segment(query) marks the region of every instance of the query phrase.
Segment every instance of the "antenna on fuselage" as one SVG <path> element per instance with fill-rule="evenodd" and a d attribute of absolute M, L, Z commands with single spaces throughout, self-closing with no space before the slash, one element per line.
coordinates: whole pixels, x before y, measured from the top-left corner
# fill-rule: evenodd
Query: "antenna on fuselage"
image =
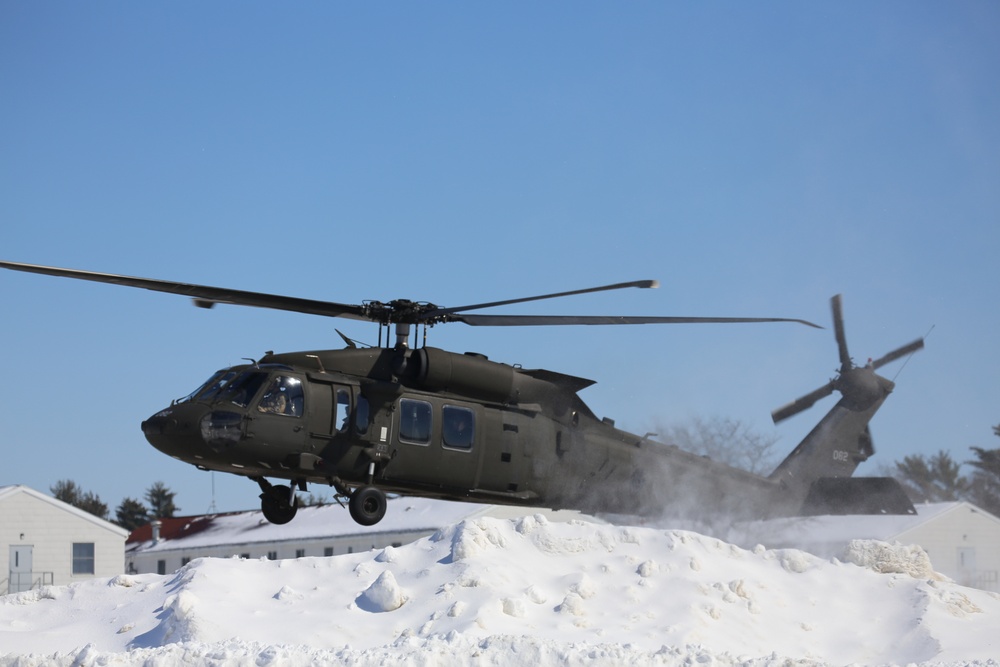
<path fill-rule="evenodd" d="M 207 512 L 209 514 L 213 514 L 217 512 L 216 498 L 215 485 L 215 479 L 214 472 L 216 471 L 211 471 L 211 502 Z"/>

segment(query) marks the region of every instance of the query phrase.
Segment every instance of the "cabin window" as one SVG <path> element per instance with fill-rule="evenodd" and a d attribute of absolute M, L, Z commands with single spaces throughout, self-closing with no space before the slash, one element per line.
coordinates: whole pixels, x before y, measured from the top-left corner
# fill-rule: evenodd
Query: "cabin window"
<path fill-rule="evenodd" d="M 370 421 L 369 401 L 363 395 L 358 394 L 357 399 L 357 403 L 355 415 L 355 430 L 357 434 L 362 435 L 367 434 Z"/>
<path fill-rule="evenodd" d="M 432 411 L 430 403 L 411 399 L 400 399 L 400 421 L 399 434 L 400 440 L 416 444 L 428 444 L 430 440 L 432 420 Z"/>
<path fill-rule="evenodd" d="M 258 405 L 258 412 L 296 417 L 301 417 L 303 413 L 304 396 L 302 382 L 299 378 L 278 375 L 274 378 L 267 387 Z"/>
<path fill-rule="evenodd" d="M 475 415 L 472 409 L 457 406 L 445 405 L 442 412 L 442 431 L 443 445 L 449 448 L 465 450 L 471 450 L 473 443 Z"/>
<path fill-rule="evenodd" d="M 94 543 L 72 543 L 72 571 L 74 575 L 93 575 L 95 572 L 95 547 Z"/>

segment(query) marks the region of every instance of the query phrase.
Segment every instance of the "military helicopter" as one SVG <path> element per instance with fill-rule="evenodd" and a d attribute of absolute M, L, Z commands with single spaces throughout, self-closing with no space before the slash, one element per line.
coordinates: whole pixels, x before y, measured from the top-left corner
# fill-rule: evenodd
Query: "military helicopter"
<path fill-rule="evenodd" d="M 859 368 L 848 355 L 839 295 L 833 299 L 833 318 L 841 365 L 835 379 L 772 414 L 775 422 L 790 417 L 837 390 L 843 397 L 770 476 L 762 477 L 617 428 L 611 420 L 598 418 L 577 394 L 594 381 L 542 369 L 531 370 L 492 361 L 480 354 L 451 352 L 426 345 L 427 328 L 454 321 L 473 326 L 605 325 L 790 322 L 820 328 L 809 321 L 791 318 L 486 315 L 469 311 L 611 290 L 657 287 L 656 281 L 646 280 L 456 307 L 407 300 L 369 301 L 354 305 L 152 279 L 1 261 L 1 268 L 154 290 L 191 297 L 199 307 L 234 304 L 378 323 L 379 346 L 362 347 L 342 334 L 344 349 L 266 354 L 256 361 L 219 370 L 194 391 L 141 422 L 142 431 L 154 448 L 198 468 L 244 476 L 258 484 L 263 515 L 273 524 L 291 522 L 297 511 L 297 493 L 312 484 L 331 485 L 356 522 L 369 527 L 381 521 L 386 511 L 388 493 L 497 504 L 539 506 L 632 515 L 669 514 L 701 519 L 720 512 L 735 519 L 823 513 L 908 513 L 914 510 L 897 483 L 887 478 L 851 478 L 857 466 L 874 452 L 867 424 L 895 385 L 874 370 L 924 346 L 921 338 Z M 410 346 L 410 336 L 424 326 L 424 344 Z"/>

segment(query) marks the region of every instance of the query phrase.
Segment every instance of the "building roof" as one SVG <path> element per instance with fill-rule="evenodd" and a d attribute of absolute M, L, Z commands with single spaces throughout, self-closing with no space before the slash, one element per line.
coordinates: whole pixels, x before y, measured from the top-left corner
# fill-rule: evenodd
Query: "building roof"
<path fill-rule="evenodd" d="M 980 514 L 1000 526 L 1000 520 L 988 512 L 966 502 L 954 502 L 926 503 L 916 505 L 916 514 L 902 515 L 831 515 L 808 517 L 795 517 L 748 522 L 735 529 L 740 539 L 733 539 L 739 542 L 757 541 L 770 546 L 845 543 L 855 539 L 869 539 L 890 542 L 897 540 L 906 533 L 930 522 L 941 519 L 962 509 Z"/>
<path fill-rule="evenodd" d="M 346 509 L 337 504 L 301 507 L 294 520 L 282 526 L 268 522 L 259 510 L 161 519 L 160 540 L 153 542 L 151 524 L 133 530 L 127 541 L 125 550 L 130 554 L 232 545 L 240 545 L 337 538 L 395 532 L 432 532 L 441 528 L 490 511 L 493 506 L 478 504 L 437 500 L 415 497 L 389 497 L 386 516 L 376 526 L 366 527 L 357 524 Z"/>
<path fill-rule="evenodd" d="M 0 486 L 0 502 L 20 494 L 24 494 L 49 504 L 61 510 L 116 534 L 124 538 L 130 534 L 127 530 L 119 526 L 55 498 L 23 485 Z"/>

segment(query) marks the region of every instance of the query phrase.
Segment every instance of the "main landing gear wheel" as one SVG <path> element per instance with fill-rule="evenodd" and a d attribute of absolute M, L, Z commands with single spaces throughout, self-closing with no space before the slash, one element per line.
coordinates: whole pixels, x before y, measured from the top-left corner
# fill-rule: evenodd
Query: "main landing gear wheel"
<path fill-rule="evenodd" d="M 358 488 L 351 494 L 349 502 L 349 510 L 352 517 L 359 525 L 369 526 L 377 523 L 385 516 L 387 505 L 387 499 L 385 493 L 380 489 L 371 485 L 367 485 Z"/>
<path fill-rule="evenodd" d="M 270 487 L 260 495 L 261 501 L 261 508 L 265 518 L 273 524 L 286 524 L 294 518 L 298 509 L 296 497 L 289 486 L 280 485 Z"/>

